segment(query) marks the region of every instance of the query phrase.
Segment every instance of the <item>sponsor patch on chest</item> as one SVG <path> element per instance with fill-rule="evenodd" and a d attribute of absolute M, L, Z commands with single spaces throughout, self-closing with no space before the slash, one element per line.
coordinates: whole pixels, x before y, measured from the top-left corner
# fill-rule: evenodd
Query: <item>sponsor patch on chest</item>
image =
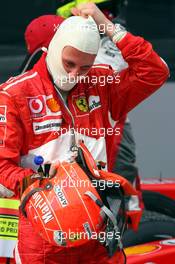
<path fill-rule="evenodd" d="M 53 131 L 59 131 L 60 129 L 60 127 L 62 122 L 61 120 L 53 119 L 49 119 L 51 120 L 46 120 L 42 122 L 33 122 L 33 130 L 35 134 L 40 134 Z"/>
<path fill-rule="evenodd" d="M 28 102 L 28 104 L 33 125 L 33 130 L 35 134 L 40 134 L 48 132 L 57 131 L 59 132 L 62 121 L 62 114 L 59 103 L 58 103 L 56 99 L 53 98 L 53 95 L 45 96 L 47 95 L 39 95 L 35 97 L 29 97 L 27 98 Z"/>
<path fill-rule="evenodd" d="M 89 108 L 90 112 L 100 107 L 101 107 L 100 98 L 99 96 L 95 96 L 91 95 L 89 98 Z"/>

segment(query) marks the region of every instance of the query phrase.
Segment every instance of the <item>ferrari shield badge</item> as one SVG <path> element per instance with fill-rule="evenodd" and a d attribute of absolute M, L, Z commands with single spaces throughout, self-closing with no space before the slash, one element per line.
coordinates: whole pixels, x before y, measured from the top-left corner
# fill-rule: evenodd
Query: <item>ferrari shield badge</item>
<path fill-rule="evenodd" d="M 76 101 L 76 105 L 80 111 L 84 112 L 88 112 L 88 105 L 87 101 L 85 97 L 80 97 L 82 98 L 78 98 Z"/>

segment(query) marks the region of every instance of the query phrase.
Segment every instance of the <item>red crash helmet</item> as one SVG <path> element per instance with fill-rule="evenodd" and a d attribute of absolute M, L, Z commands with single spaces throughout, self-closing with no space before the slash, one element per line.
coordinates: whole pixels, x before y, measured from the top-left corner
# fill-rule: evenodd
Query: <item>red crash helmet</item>
<path fill-rule="evenodd" d="M 99 205 L 101 203 L 101 199 L 88 177 L 76 162 L 69 163 L 68 162 L 58 163 L 56 176 L 51 179 L 45 179 L 40 182 L 38 180 L 26 189 L 22 197 L 22 204 L 25 203 L 25 211 L 28 219 L 32 224 L 35 230 L 46 240 L 53 245 L 71 247 L 78 246 L 86 243 L 88 239 L 90 239 L 92 235 L 98 235 L 100 231 L 105 230 L 104 216 Z"/>
<path fill-rule="evenodd" d="M 80 142 L 78 150 L 78 156 L 74 162 L 66 162 L 58 163 L 56 167 L 57 171 L 56 175 L 52 179 L 46 178 L 35 182 L 28 187 L 23 194 L 20 208 L 31 223 L 36 231 L 47 241 L 51 244 L 59 246 L 72 247 L 78 246 L 84 244 L 90 239 L 98 239 L 101 243 L 107 247 L 110 256 L 115 253 L 115 249 L 119 246 L 121 248 L 120 239 L 117 240 L 116 234 L 119 233 L 122 235 L 124 228 L 125 220 L 124 195 L 137 195 L 136 191 L 128 181 L 119 175 L 104 171 L 99 170 L 92 156 L 84 144 Z M 99 237 L 105 233 L 105 240 Z M 110 238 L 106 235 L 109 233 L 113 234 Z M 102 182 L 105 189 L 100 187 Z"/>

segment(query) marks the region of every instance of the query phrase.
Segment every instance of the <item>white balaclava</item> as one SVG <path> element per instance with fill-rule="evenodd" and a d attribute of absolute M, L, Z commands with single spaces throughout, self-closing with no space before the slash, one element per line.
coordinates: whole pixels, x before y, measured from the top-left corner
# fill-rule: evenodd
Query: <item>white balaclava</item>
<path fill-rule="evenodd" d="M 70 79 L 69 74 L 65 70 L 62 63 L 62 52 L 65 46 L 70 46 L 75 48 L 83 52 L 97 55 L 100 41 L 100 37 L 97 25 L 96 24 L 92 17 L 86 18 L 79 16 L 72 16 L 64 21 L 59 28 L 52 39 L 49 45 L 47 54 L 46 59 L 47 67 L 51 75 L 56 86 L 62 90 L 67 91 L 71 90 L 80 79 L 76 78 Z"/>

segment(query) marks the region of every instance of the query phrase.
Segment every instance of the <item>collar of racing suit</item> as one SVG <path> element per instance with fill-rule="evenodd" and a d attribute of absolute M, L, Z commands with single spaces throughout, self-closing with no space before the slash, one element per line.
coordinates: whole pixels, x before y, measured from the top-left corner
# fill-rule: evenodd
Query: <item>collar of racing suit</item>
<path fill-rule="evenodd" d="M 38 72 L 42 79 L 43 79 L 49 83 L 51 84 L 52 82 L 52 78 L 48 70 L 47 71 L 46 61 L 45 61 L 47 54 L 48 53 L 44 52 L 43 53 L 41 57 L 34 66 L 33 69 L 33 70 Z M 53 84 L 52 85 L 53 87 Z"/>

